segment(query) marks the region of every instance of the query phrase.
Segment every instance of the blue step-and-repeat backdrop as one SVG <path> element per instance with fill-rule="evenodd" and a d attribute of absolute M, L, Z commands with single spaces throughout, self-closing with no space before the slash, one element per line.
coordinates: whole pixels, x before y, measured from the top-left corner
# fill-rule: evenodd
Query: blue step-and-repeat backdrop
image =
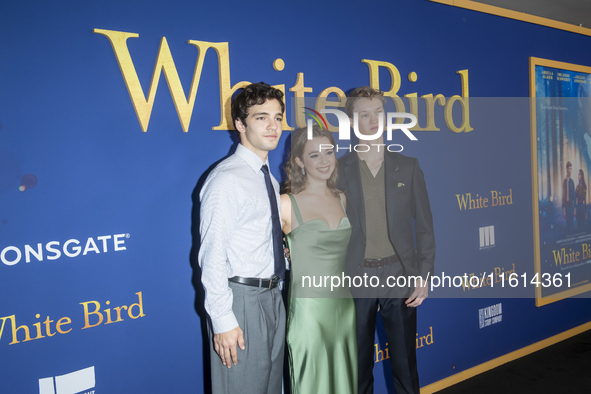
<path fill-rule="evenodd" d="M 273 174 L 280 180 L 291 128 L 302 126 L 296 97 L 315 98 L 316 110 L 362 84 L 380 88 L 419 118 L 418 141 L 411 141 L 401 133 L 395 136 L 407 155 L 419 158 L 430 195 L 437 242 L 436 275 L 479 277 L 436 289 L 419 309 L 416 343 L 422 387 L 590 321 L 591 303 L 587 298 L 567 299 L 537 308 L 529 275 L 535 275 L 530 134 L 529 57 L 535 57 L 591 66 L 590 37 L 426 1 L 223 1 L 5 1 L 0 7 L 0 345 L 0 393 L 197 393 L 206 390 L 207 362 L 201 287 L 193 270 L 196 265 L 192 232 L 197 218 L 193 210 L 194 192 L 202 183 L 209 169 L 235 149 L 237 138 L 230 130 L 229 103 L 234 92 L 246 83 L 264 81 L 285 91 L 287 113 L 283 137 L 277 150 L 269 154 Z M 376 393 L 393 392 L 387 340 L 381 326 L 375 335 Z M 507 273 L 520 275 L 521 291 L 489 291 Z"/>

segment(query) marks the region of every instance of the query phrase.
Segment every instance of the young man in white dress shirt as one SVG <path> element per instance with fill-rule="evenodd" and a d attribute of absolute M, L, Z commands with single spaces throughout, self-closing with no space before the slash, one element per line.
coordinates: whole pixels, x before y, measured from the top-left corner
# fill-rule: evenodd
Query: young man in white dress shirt
<path fill-rule="evenodd" d="M 285 329 L 285 311 L 278 285 L 286 274 L 279 215 L 279 184 L 269 172 L 268 152 L 276 148 L 282 132 L 282 120 L 284 112 L 283 92 L 262 82 L 248 86 L 232 101 L 232 118 L 241 140 L 235 153 L 220 163 L 209 175 L 200 194 L 201 207 L 199 263 L 202 269 L 202 281 L 205 291 L 205 307 L 210 319 L 211 372 L 213 393 L 257 393 L 278 394 L 282 392 L 282 381 Z"/>

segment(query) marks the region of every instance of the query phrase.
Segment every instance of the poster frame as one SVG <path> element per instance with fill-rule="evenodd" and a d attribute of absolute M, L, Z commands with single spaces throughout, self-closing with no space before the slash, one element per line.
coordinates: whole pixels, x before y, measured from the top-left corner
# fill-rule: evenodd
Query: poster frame
<path fill-rule="evenodd" d="M 554 68 L 576 72 L 581 72 L 591 74 L 591 67 L 535 57 L 529 57 L 529 63 L 530 85 L 530 135 L 531 157 L 532 181 L 532 206 L 533 228 L 534 252 L 534 261 L 535 271 L 538 277 L 542 277 L 540 249 L 540 241 L 538 191 L 538 173 L 537 140 L 536 107 L 536 77 L 535 70 L 536 66 L 541 66 Z M 542 295 L 542 288 L 536 285 L 535 292 L 536 307 L 540 307 L 567 298 L 591 291 L 591 283 L 544 297 Z"/>

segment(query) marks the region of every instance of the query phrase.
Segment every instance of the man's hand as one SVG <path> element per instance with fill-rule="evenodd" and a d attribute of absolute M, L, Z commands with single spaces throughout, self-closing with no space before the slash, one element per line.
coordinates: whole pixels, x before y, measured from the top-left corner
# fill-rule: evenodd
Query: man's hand
<path fill-rule="evenodd" d="M 223 364 L 229 368 L 231 368 L 232 361 L 236 365 L 238 360 L 237 357 L 237 352 L 236 343 L 243 351 L 245 348 L 245 344 L 242 330 L 239 326 L 227 332 L 218 334 L 214 334 L 214 349 L 221 359 Z"/>
<path fill-rule="evenodd" d="M 420 283 L 417 283 L 417 286 L 409 298 L 405 302 L 408 307 L 416 307 L 422 304 L 422 303 L 428 296 L 428 282 L 420 278 Z"/>

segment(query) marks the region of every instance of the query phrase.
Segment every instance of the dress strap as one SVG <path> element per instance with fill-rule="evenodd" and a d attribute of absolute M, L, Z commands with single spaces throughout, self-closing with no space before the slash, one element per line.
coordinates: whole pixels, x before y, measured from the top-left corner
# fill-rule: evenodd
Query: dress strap
<path fill-rule="evenodd" d="M 296 216 L 296 220 L 298 221 L 298 225 L 301 225 L 303 222 L 302 217 L 300 212 L 296 201 L 294 196 L 292 194 L 288 194 L 289 197 L 292 203 L 292 206 Z"/>
<path fill-rule="evenodd" d="M 342 208 L 345 214 L 346 217 L 346 210 L 343 204 L 341 196 L 341 193 L 339 193 L 339 200 Z"/>

